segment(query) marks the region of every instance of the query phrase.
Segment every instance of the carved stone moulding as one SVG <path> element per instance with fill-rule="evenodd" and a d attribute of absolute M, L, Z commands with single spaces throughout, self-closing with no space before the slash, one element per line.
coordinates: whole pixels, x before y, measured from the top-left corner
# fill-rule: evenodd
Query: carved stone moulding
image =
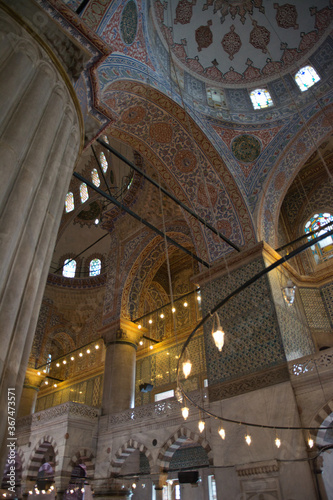
<path fill-rule="evenodd" d="M 289 380 L 289 373 L 287 364 L 285 362 L 284 364 L 267 369 L 260 372 L 235 379 L 212 385 L 208 387 L 210 402 L 218 401 L 222 399 L 225 399 L 260 389 L 265 387 L 284 382 Z"/>
<path fill-rule="evenodd" d="M 279 464 L 276 459 L 271 461 L 259 462 L 248 464 L 246 464 L 236 467 L 236 469 L 238 476 L 245 476 L 263 474 L 270 474 L 274 472 L 279 472 Z"/>

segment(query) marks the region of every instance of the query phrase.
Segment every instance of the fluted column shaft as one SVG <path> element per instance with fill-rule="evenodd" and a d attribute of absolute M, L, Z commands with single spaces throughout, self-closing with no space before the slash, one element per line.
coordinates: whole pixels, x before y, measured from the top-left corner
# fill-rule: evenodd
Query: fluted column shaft
<path fill-rule="evenodd" d="M 65 193 L 82 143 L 82 131 L 80 127 L 80 111 L 70 84 L 63 71 L 38 42 L 5 11 L 0 9 L 0 153 L 1 168 L 0 201 L 0 351 L 0 403 L 2 408 L 0 432 L 0 443 L 7 439 L 7 388 L 16 388 L 16 410 L 19 403 L 22 388 L 56 236 L 64 206 Z M 7 456 L 0 449 L 2 462 Z"/>

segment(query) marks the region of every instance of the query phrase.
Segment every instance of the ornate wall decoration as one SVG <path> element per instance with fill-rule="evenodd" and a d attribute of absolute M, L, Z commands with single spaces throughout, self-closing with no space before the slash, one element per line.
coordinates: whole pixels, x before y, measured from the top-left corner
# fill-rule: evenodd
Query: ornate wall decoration
<path fill-rule="evenodd" d="M 126 124 L 132 125 L 138 123 L 144 119 L 146 115 L 146 111 L 144 107 L 139 105 L 137 106 L 133 106 L 123 112 L 121 119 Z"/>
<path fill-rule="evenodd" d="M 263 26 L 258 26 L 258 22 L 254 21 L 252 23 L 254 27 L 251 32 L 249 42 L 250 40 L 251 45 L 258 49 L 261 49 L 263 53 L 267 53 L 267 47 L 270 41 L 270 32 Z"/>
<path fill-rule="evenodd" d="M 277 3 L 273 3 L 273 7 L 277 10 L 276 15 L 276 20 L 279 27 L 286 29 L 291 28 L 298 29 L 297 18 L 297 11 L 295 6 L 290 4 L 285 4 L 281 6 Z"/>
<path fill-rule="evenodd" d="M 134 41 L 136 36 L 138 24 L 138 15 L 137 8 L 136 4 L 134 0 L 129 0 L 125 6 L 122 13 L 120 23 L 120 30 L 123 41 L 130 46 Z"/>
<path fill-rule="evenodd" d="M 183 150 L 178 151 L 175 156 L 174 159 L 176 167 L 182 172 L 184 173 L 188 173 L 194 170 L 196 166 L 197 162 L 196 157 L 190 150 L 186 150 L 182 149 Z"/>
<path fill-rule="evenodd" d="M 179 23 L 184 25 L 189 23 L 192 17 L 193 11 L 193 5 L 197 4 L 196 3 L 196 0 L 188 1 L 190 0 L 180 0 L 177 5 L 176 10 L 176 16 L 174 20 L 175 24 Z"/>
<path fill-rule="evenodd" d="M 170 124 L 163 122 L 156 122 L 158 123 L 154 123 L 150 126 L 149 133 L 150 137 L 157 142 L 166 144 L 171 142 L 173 134 L 173 130 Z"/>
<path fill-rule="evenodd" d="M 231 24 L 230 30 L 223 38 L 221 42 L 223 48 L 226 53 L 229 54 L 229 59 L 231 60 L 233 59 L 235 54 L 239 51 L 242 45 L 241 39 L 239 35 L 235 32 L 235 26 Z"/>
<path fill-rule="evenodd" d="M 242 162 L 246 163 L 250 163 L 256 160 L 259 156 L 261 152 L 261 143 L 256 137 L 248 135 L 240 135 L 233 140 L 231 144 L 232 152 L 237 159 Z"/>
<path fill-rule="evenodd" d="M 198 51 L 200 51 L 204 48 L 208 47 L 212 44 L 213 40 L 213 34 L 210 28 L 211 24 L 212 26 L 212 21 L 208 19 L 207 26 L 201 26 L 195 30 L 195 39 L 198 45 Z"/>

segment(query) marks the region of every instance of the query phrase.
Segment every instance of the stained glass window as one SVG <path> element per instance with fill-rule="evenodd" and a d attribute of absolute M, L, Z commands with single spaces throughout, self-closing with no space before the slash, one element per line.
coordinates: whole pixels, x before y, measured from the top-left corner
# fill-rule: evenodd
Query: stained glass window
<path fill-rule="evenodd" d="M 295 80 L 299 87 L 302 92 L 307 90 L 313 85 L 320 80 L 320 77 L 312 66 L 305 66 L 298 71 L 295 76 Z"/>
<path fill-rule="evenodd" d="M 81 203 L 83 203 L 88 200 L 89 196 L 87 185 L 84 183 L 83 182 L 80 186 L 80 193 Z"/>
<path fill-rule="evenodd" d="M 265 89 L 254 89 L 250 94 L 250 96 L 254 109 L 260 109 L 268 107 L 273 106 L 273 102 L 269 92 Z"/>
<path fill-rule="evenodd" d="M 98 187 L 100 186 L 100 179 L 98 173 L 96 169 L 93 169 L 91 173 L 92 181 L 95 186 Z"/>
<path fill-rule="evenodd" d="M 103 134 L 102 139 L 105 143 L 109 144 L 109 141 L 107 136 L 105 134 L 104 136 Z"/>
<path fill-rule="evenodd" d="M 105 156 L 104 152 L 101 152 L 100 155 L 100 162 L 103 172 L 106 173 L 108 169 L 108 163 Z"/>
<path fill-rule="evenodd" d="M 74 210 L 74 197 L 72 192 L 68 192 L 66 196 L 65 203 L 65 209 L 66 213 L 70 212 Z"/>
<path fill-rule="evenodd" d="M 66 259 L 64 263 L 63 270 L 62 274 L 63 274 L 64 277 L 72 278 L 75 277 L 76 265 L 76 261 L 72 259 Z"/>
<path fill-rule="evenodd" d="M 101 260 L 97 258 L 96 258 L 92 260 L 91 261 L 89 267 L 89 276 L 96 276 L 100 274 L 101 272 Z"/>
<path fill-rule="evenodd" d="M 333 229 L 333 216 L 329 213 L 316 213 L 311 218 L 305 225 L 305 233 L 309 233 L 315 231 L 328 224 L 332 222 L 332 225 L 328 226 L 314 234 L 308 236 L 308 241 L 324 234 L 329 230 Z M 322 240 L 315 245 L 311 247 L 316 263 L 319 263 L 333 256 L 333 240 L 332 236 L 328 236 Z"/>

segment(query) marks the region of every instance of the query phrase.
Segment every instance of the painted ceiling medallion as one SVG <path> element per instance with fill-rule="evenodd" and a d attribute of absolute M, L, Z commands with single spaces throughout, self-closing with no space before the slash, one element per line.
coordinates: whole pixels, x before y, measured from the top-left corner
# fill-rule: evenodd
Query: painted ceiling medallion
<path fill-rule="evenodd" d="M 234 20 L 238 14 L 243 25 L 245 22 L 247 12 L 248 13 L 253 14 L 253 7 L 257 8 L 259 12 L 264 13 L 265 11 L 264 7 L 262 6 L 263 0 L 207 0 L 203 7 L 203 10 L 207 10 L 210 6 L 214 5 L 214 13 L 219 11 L 221 15 L 221 24 L 225 21 L 226 16 L 230 14 L 231 18 Z"/>
<path fill-rule="evenodd" d="M 196 4 L 196 0 L 188 1 L 190 0 L 180 0 L 176 8 L 176 17 L 174 20 L 175 24 L 179 23 L 185 25 L 183 24 L 187 24 L 191 21 L 192 15 L 192 7 Z"/>
<path fill-rule="evenodd" d="M 136 37 L 138 22 L 138 15 L 137 8 L 136 4 L 134 0 L 130 0 L 125 6 L 122 13 L 120 24 L 120 30 L 123 41 L 128 45 L 131 45 L 134 41 Z"/>
<path fill-rule="evenodd" d="M 172 140 L 173 131 L 171 125 L 167 123 L 159 122 L 152 124 L 149 130 L 149 134 L 151 138 L 155 141 L 159 143 L 170 143 Z"/>
<path fill-rule="evenodd" d="M 230 27 L 230 31 L 224 36 L 221 43 L 224 50 L 228 55 L 229 53 L 229 59 L 232 60 L 234 56 L 240 49 L 242 44 L 241 40 L 239 36 L 235 31 L 235 27 L 236 26 L 232 25 Z"/>
<path fill-rule="evenodd" d="M 177 169 L 184 173 L 188 173 L 193 171 L 196 166 L 197 161 L 195 155 L 189 150 L 182 150 L 177 152 L 174 159 Z"/>
<path fill-rule="evenodd" d="M 146 109 L 142 106 L 133 106 L 123 112 L 122 117 L 122 122 L 130 125 L 139 123 L 144 118 L 146 114 Z"/>
<path fill-rule="evenodd" d="M 234 155 L 238 160 L 244 163 L 250 163 L 256 160 L 260 154 L 261 150 L 261 146 L 260 141 L 256 138 L 252 136 L 248 135 L 240 135 L 235 138 L 232 143 L 231 148 Z"/>
<path fill-rule="evenodd" d="M 252 46 L 258 49 L 261 49 L 263 53 L 267 53 L 267 45 L 269 44 L 270 38 L 270 32 L 263 26 L 258 26 L 257 22 L 253 20 L 253 23 L 252 23 L 254 27 L 251 32 L 250 35 L 250 42 Z"/>
<path fill-rule="evenodd" d="M 212 24 L 212 23 L 211 19 L 207 22 L 207 26 L 200 26 L 195 32 L 195 39 L 198 45 L 198 51 L 202 51 L 202 48 L 206 48 L 210 46 L 213 40 L 213 34 L 210 28 Z"/>
<path fill-rule="evenodd" d="M 273 7 L 277 10 L 276 15 L 276 20 L 279 27 L 286 29 L 291 28 L 298 29 L 299 25 L 297 23 L 297 11 L 295 5 L 285 4 L 280 7 L 278 3 L 274 3 Z"/>

